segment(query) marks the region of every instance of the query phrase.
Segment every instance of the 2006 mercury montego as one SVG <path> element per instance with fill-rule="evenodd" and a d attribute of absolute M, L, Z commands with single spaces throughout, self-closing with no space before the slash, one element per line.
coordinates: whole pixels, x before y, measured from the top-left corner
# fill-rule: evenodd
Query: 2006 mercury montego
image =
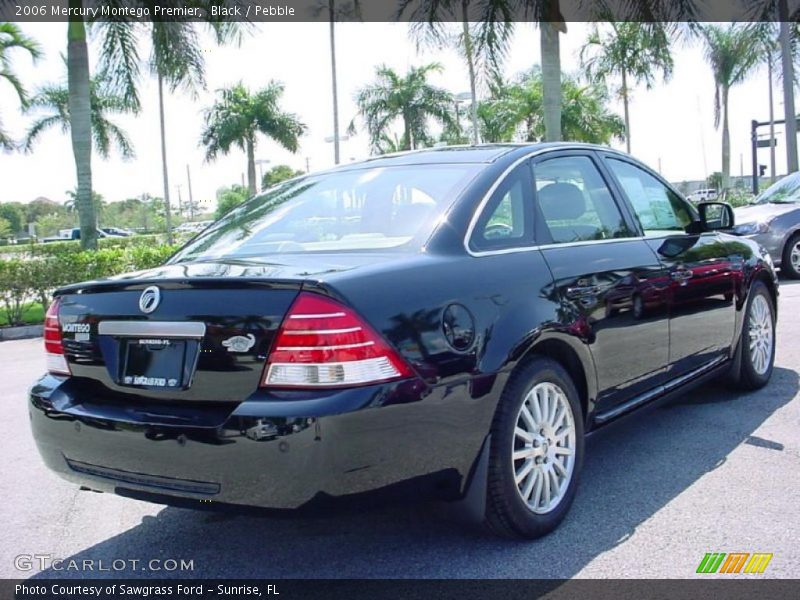
<path fill-rule="evenodd" d="M 720 374 L 747 390 L 767 384 L 773 368 L 778 287 L 770 257 L 753 241 L 723 233 L 734 225 L 730 206 L 719 203 L 690 204 L 655 172 L 628 156 L 603 147 L 571 144 L 534 144 L 444 148 L 378 158 L 285 182 L 240 206 L 197 236 L 160 268 L 60 288 L 46 316 L 45 341 L 49 372 L 32 387 L 29 412 L 38 448 L 49 467 L 77 485 L 158 502 L 200 506 L 201 501 L 291 509 L 379 495 L 460 499 L 500 534 L 533 538 L 552 530 L 565 515 L 575 495 L 584 454 L 584 435 L 619 417 Z"/>

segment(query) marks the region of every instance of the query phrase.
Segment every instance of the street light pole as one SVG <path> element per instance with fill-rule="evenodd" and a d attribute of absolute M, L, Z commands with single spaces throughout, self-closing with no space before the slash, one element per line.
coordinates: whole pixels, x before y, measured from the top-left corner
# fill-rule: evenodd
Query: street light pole
<path fill-rule="evenodd" d="M 338 100 L 335 45 L 335 0 L 328 0 L 330 36 L 331 65 L 332 83 L 333 119 L 333 126 L 334 162 L 338 165 L 340 161 Z"/>
<path fill-rule="evenodd" d="M 772 79 L 773 79 L 773 55 L 771 50 L 767 58 L 769 85 L 769 113 L 770 159 L 770 163 L 771 183 L 774 183 L 776 179 L 776 159 L 775 140 L 774 103 Z"/>

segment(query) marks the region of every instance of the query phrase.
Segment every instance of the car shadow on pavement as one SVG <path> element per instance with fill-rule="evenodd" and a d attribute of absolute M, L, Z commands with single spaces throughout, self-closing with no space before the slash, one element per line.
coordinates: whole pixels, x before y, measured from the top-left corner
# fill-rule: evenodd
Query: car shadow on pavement
<path fill-rule="evenodd" d="M 749 394 L 735 393 L 717 384 L 699 387 L 677 400 L 620 423 L 590 438 L 579 491 L 572 509 L 560 527 L 546 538 L 531 542 L 506 541 L 454 520 L 443 506 L 429 503 L 319 518 L 278 518 L 211 513 L 166 507 L 153 517 L 145 517 L 138 526 L 79 552 L 68 559 L 110 562 L 122 558 L 193 559 L 194 571 L 179 573 L 114 571 L 95 575 L 110 577 L 187 577 L 352 578 L 570 578 L 596 557 L 628 539 L 639 526 L 708 472 L 716 469 L 739 444 L 762 440 L 752 435 L 767 418 L 794 398 L 798 391 L 798 373 L 777 367 L 768 388 Z M 82 576 L 80 572 L 50 571 L 39 573 L 35 578 Z"/>

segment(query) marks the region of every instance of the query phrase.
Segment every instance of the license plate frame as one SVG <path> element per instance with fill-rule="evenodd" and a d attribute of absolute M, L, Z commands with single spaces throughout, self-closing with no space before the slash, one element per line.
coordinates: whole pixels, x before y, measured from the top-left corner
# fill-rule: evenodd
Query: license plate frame
<path fill-rule="evenodd" d="M 123 338 L 121 341 L 123 348 L 119 383 L 125 386 L 150 389 L 171 390 L 183 390 L 187 382 L 186 366 L 188 349 L 187 339 L 163 338 Z"/>

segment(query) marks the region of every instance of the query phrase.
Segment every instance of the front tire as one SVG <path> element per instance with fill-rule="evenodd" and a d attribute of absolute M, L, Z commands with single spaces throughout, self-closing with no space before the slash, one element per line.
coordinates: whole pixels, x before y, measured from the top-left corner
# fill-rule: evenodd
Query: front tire
<path fill-rule="evenodd" d="M 766 385 L 770 378 L 774 367 L 775 349 L 775 320 L 773 299 L 764 283 L 757 280 L 750 289 L 740 342 L 740 366 L 737 380 L 738 386 L 750 390 L 758 389 Z"/>
<path fill-rule="evenodd" d="M 583 416 L 577 391 L 568 373 L 559 363 L 545 357 L 536 357 L 519 369 L 512 377 L 504 391 L 493 423 L 489 463 L 486 521 L 492 531 L 506 537 L 533 539 L 549 533 L 562 521 L 573 501 L 583 460 L 584 444 Z"/>

